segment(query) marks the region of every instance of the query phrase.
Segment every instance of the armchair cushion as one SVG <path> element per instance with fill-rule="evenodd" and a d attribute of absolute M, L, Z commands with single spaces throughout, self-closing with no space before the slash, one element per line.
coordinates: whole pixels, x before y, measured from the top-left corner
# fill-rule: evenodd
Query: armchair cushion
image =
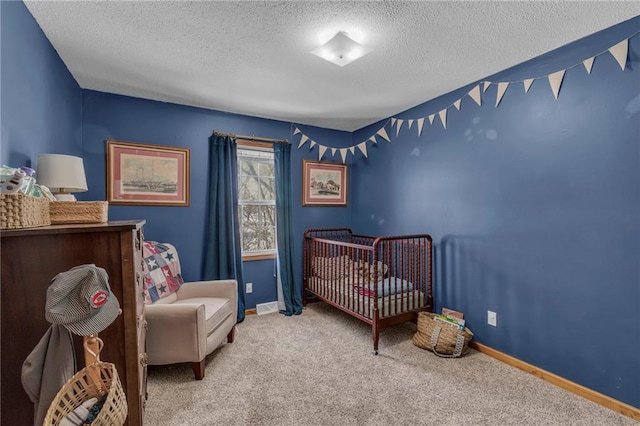
<path fill-rule="evenodd" d="M 168 243 L 160 243 L 153 241 L 145 241 L 143 246 L 144 300 L 145 304 L 153 303 L 174 293 L 179 289 L 184 282 L 181 273 L 179 260 L 177 252 L 174 246 Z"/>
<path fill-rule="evenodd" d="M 232 304 L 232 300 L 223 298 L 209 298 L 204 297 L 200 298 L 196 298 L 178 300 L 173 303 L 174 306 L 187 304 L 204 305 L 204 317 L 206 334 L 209 335 L 215 331 L 224 321 L 228 317 L 233 314 Z"/>

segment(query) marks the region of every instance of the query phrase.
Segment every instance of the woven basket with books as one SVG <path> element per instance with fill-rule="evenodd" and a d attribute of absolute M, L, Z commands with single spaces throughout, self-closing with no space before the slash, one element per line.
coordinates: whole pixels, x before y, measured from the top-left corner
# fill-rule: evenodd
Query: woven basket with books
<path fill-rule="evenodd" d="M 0 229 L 17 229 L 44 226 L 50 225 L 50 214 L 49 207 L 50 201 L 46 198 L 36 197 L 20 193 L 8 194 L 4 193 L 0 195 Z"/>
<path fill-rule="evenodd" d="M 417 330 L 412 339 L 413 344 L 423 349 L 430 350 L 435 354 L 442 357 L 453 358 L 459 357 L 466 353 L 468 349 L 468 344 L 474 335 L 467 327 L 455 325 L 446 320 L 437 320 L 443 315 L 427 312 L 418 313 Z"/>

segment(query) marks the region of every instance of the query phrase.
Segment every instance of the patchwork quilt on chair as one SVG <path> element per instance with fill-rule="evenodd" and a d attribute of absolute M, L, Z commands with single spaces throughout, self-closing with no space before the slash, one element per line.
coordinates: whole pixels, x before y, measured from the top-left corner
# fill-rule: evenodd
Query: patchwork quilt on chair
<path fill-rule="evenodd" d="M 148 304 L 155 302 L 175 292 L 184 282 L 182 277 L 178 255 L 174 246 L 167 243 L 160 243 L 153 241 L 145 241 L 143 245 L 143 262 L 145 303 Z"/>

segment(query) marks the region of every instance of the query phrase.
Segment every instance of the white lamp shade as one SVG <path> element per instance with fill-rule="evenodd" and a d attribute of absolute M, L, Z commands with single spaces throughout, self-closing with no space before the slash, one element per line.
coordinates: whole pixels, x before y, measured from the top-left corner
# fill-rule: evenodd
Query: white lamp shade
<path fill-rule="evenodd" d="M 46 186 L 54 193 L 84 192 L 88 190 L 82 158 L 68 155 L 56 154 L 44 154 L 38 156 L 36 180 L 38 183 Z"/>

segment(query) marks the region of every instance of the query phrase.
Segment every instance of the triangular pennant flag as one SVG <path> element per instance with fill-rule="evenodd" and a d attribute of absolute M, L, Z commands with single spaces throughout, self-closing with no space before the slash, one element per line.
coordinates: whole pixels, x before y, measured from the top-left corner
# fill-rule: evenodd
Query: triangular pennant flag
<path fill-rule="evenodd" d="M 445 108 L 439 112 L 439 116 L 443 125 L 443 126 L 446 130 L 446 121 L 447 109 Z"/>
<path fill-rule="evenodd" d="M 319 145 L 319 160 L 321 160 L 323 156 L 327 149 L 328 148 L 322 145 Z"/>
<path fill-rule="evenodd" d="M 331 148 L 331 155 L 334 156 L 335 156 L 335 154 L 337 149 L 335 148 Z"/>
<path fill-rule="evenodd" d="M 366 145 L 366 141 L 364 142 L 360 142 L 362 143 L 358 144 L 358 147 L 362 153 L 365 157 L 366 158 L 368 158 L 367 150 Z"/>
<path fill-rule="evenodd" d="M 418 136 L 420 136 L 423 128 L 425 118 L 421 118 L 417 120 L 418 132 Z"/>
<path fill-rule="evenodd" d="M 483 87 L 483 92 L 487 92 L 486 91 L 491 84 L 491 82 L 487 81 L 483 82 L 484 86 Z"/>
<path fill-rule="evenodd" d="M 316 142 L 312 140 L 310 143 L 310 149 L 312 149 L 316 144 Z"/>
<path fill-rule="evenodd" d="M 478 85 L 474 87 L 468 94 L 480 107 L 481 105 L 481 98 L 480 85 Z"/>
<path fill-rule="evenodd" d="M 456 109 L 459 110 L 460 110 L 461 103 L 461 99 L 459 99 L 453 104 Z"/>
<path fill-rule="evenodd" d="M 393 127 L 395 124 L 397 119 L 395 118 L 391 118 L 391 126 Z"/>
<path fill-rule="evenodd" d="M 525 94 L 526 93 L 528 93 L 528 91 L 532 84 L 534 80 L 533 78 L 529 78 L 531 79 L 526 79 L 523 81 L 524 87 Z"/>
<path fill-rule="evenodd" d="M 397 121 L 397 135 L 399 135 L 400 128 L 401 128 L 404 121 L 405 120 L 399 119 Z"/>
<path fill-rule="evenodd" d="M 583 61 L 583 64 L 588 74 L 592 73 L 591 72 L 595 57 L 591 57 Z"/>
<path fill-rule="evenodd" d="M 509 82 L 499 82 L 498 85 L 497 89 L 496 102 L 495 106 L 497 107 L 501 100 L 509 84 Z"/>
<path fill-rule="evenodd" d="M 433 124 L 434 119 L 435 115 L 436 114 L 432 114 L 428 116 L 428 117 L 430 124 Z"/>
<path fill-rule="evenodd" d="M 347 148 L 342 148 L 344 149 L 340 149 L 340 153 L 342 157 L 342 162 L 345 163 L 346 161 L 347 152 Z"/>
<path fill-rule="evenodd" d="M 295 132 L 294 130 L 293 135 L 295 135 L 302 132 L 300 130 L 299 128 L 295 128 Z"/>
<path fill-rule="evenodd" d="M 410 130 L 412 126 L 414 121 L 415 120 L 412 119 L 408 120 L 408 126 Z"/>
<path fill-rule="evenodd" d="M 555 99 L 557 99 L 562 81 L 566 70 L 562 70 L 555 73 L 549 75 L 548 78 L 552 91 L 554 95 Z"/>
<path fill-rule="evenodd" d="M 628 53 L 628 39 L 626 39 L 608 49 L 609 51 L 614 57 L 621 67 L 624 71 Z"/>
<path fill-rule="evenodd" d="M 353 156 L 354 154 L 355 156 L 355 146 L 351 146 L 350 148 L 349 146 L 349 149 Z"/>
<path fill-rule="evenodd" d="M 388 136 L 386 131 L 383 126 L 377 133 L 377 134 L 388 142 L 390 142 L 389 136 Z"/>
<path fill-rule="evenodd" d="M 377 144 L 377 141 L 375 135 L 372 136 L 368 139 L 370 140 L 375 144 Z"/>
<path fill-rule="evenodd" d="M 298 146 L 298 150 L 299 149 L 305 144 L 305 142 L 310 139 L 305 135 L 303 134 L 300 140 L 300 142 Z"/>

